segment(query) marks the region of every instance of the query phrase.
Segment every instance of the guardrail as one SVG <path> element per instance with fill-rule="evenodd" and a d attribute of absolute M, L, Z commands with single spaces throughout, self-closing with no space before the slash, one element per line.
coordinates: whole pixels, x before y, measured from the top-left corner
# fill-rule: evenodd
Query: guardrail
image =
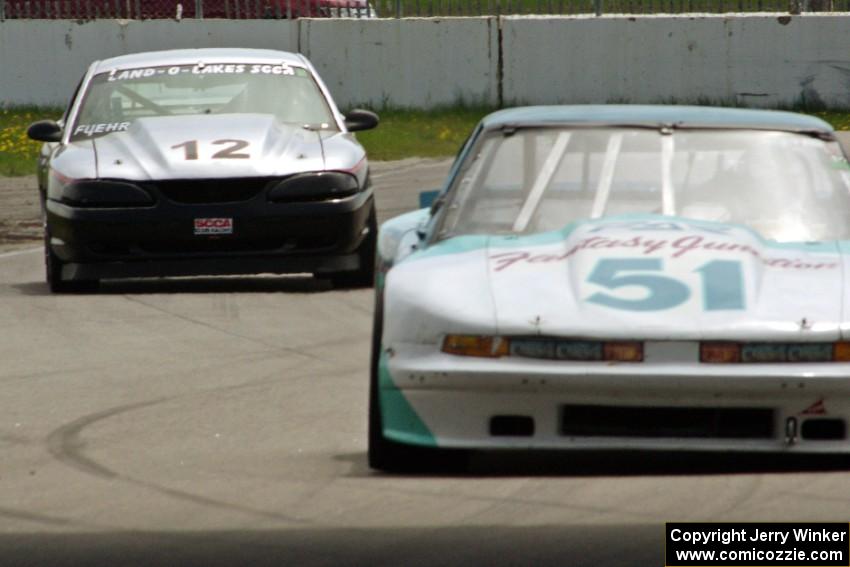
<path fill-rule="evenodd" d="M 182 19 L 186 18 L 249 19 L 290 19 L 304 17 L 329 18 L 333 17 L 382 18 L 548 14 L 566 15 L 575 14 L 653 14 L 770 12 L 797 14 L 807 12 L 850 12 L 850 0 L 370 0 L 238 0 L 0 0 L 0 19 L 74 19 L 85 20 L 108 19 Z"/>

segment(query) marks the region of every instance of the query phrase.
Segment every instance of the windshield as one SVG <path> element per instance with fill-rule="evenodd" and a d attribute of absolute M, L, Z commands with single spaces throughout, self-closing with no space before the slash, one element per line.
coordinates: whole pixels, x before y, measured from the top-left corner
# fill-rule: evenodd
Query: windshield
<path fill-rule="evenodd" d="M 585 129 L 539 128 L 487 134 L 474 148 L 452 186 L 449 201 L 438 235 L 443 238 L 461 234 L 521 234 L 559 229 L 574 220 L 631 213 L 665 214 L 710 221 L 747 225 L 768 239 L 786 242 L 850 238 L 850 171 L 838 145 L 805 135 L 773 131 L 681 130 L 665 133 L 653 129 L 623 128 L 591 128 Z"/>
<path fill-rule="evenodd" d="M 96 75 L 91 81 L 71 131 L 71 140 L 86 139 L 126 130 L 134 120 L 147 117 L 216 114 L 272 114 L 281 122 L 297 124 L 316 128 L 337 129 L 331 110 L 318 86 L 307 69 L 287 65 L 253 64 L 197 64 L 120 70 Z"/>

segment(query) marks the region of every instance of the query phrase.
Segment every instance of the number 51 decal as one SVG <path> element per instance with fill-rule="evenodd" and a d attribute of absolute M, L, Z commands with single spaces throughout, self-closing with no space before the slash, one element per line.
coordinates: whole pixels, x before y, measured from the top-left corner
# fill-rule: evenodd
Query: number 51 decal
<path fill-rule="evenodd" d="M 615 309 L 635 311 L 657 311 L 673 308 L 687 301 L 691 294 L 691 290 L 687 284 L 676 278 L 656 273 L 663 270 L 662 260 L 655 258 L 630 258 L 626 259 L 604 259 L 599 261 L 587 279 L 591 283 L 613 290 L 628 286 L 635 286 L 644 288 L 648 291 L 645 297 L 638 299 L 627 299 L 608 293 L 598 292 L 588 297 L 587 301 Z M 694 270 L 699 274 L 702 288 L 703 308 L 708 311 L 744 309 L 743 276 L 740 262 L 727 260 L 713 260 Z"/>

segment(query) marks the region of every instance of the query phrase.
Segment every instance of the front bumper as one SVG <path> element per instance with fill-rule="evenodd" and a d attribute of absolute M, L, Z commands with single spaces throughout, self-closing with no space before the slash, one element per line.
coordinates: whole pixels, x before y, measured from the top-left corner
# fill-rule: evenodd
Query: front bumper
<path fill-rule="evenodd" d="M 791 452 L 850 453 L 846 432 L 838 439 L 833 433 L 850 421 L 850 363 L 713 365 L 696 363 L 586 363 L 549 361 L 520 358 L 482 359 L 439 353 L 435 345 L 395 344 L 382 355 L 380 387 L 384 437 L 395 441 L 415 445 L 475 449 L 577 449 Z M 693 436 L 662 431 L 644 432 L 648 425 L 635 421 L 635 431 L 626 434 L 605 434 L 617 412 L 657 417 L 671 412 L 679 417 L 691 411 L 696 415 L 716 411 L 720 415 L 749 410 L 766 417 L 769 434 L 731 438 L 727 433 Z M 593 418 L 599 424 L 598 431 L 587 434 L 570 433 L 566 413 L 580 407 L 599 408 Z M 523 425 L 519 435 L 494 426 L 494 418 Z M 788 428 L 792 417 L 795 430 L 790 440 Z M 811 431 L 816 433 L 807 439 L 801 432 Z M 826 430 L 828 439 L 819 436 Z"/>
<path fill-rule="evenodd" d="M 46 201 L 47 222 L 51 235 L 50 247 L 63 264 L 63 279 L 96 279 L 130 277 L 310 272 L 320 274 L 359 269 L 360 260 L 356 250 L 366 236 L 369 215 L 373 204 L 373 190 L 367 189 L 352 196 L 327 201 L 295 203 L 272 203 L 263 194 L 244 202 L 204 204 L 183 204 L 160 199 L 155 206 L 131 208 L 91 208 L 75 207 L 53 200 Z M 199 218 L 232 218 L 233 234 L 194 235 L 194 221 Z"/>

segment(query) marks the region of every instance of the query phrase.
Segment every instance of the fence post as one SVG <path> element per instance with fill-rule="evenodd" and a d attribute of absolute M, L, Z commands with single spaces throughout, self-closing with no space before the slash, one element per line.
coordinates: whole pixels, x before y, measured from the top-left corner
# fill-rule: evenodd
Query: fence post
<path fill-rule="evenodd" d="M 5 12 L 6 0 L 0 0 L 0 20 L 4 20 L 5 18 Z"/>
<path fill-rule="evenodd" d="M 401 18 L 401 0 L 395 0 L 395 18 Z"/>
<path fill-rule="evenodd" d="M 595 14 L 597 17 L 602 15 L 603 8 L 602 4 L 602 0 L 594 0 L 595 12 Z"/>
<path fill-rule="evenodd" d="M 198 19 L 203 19 L 203 0 L 195 0 L 195 18 Z"/>

